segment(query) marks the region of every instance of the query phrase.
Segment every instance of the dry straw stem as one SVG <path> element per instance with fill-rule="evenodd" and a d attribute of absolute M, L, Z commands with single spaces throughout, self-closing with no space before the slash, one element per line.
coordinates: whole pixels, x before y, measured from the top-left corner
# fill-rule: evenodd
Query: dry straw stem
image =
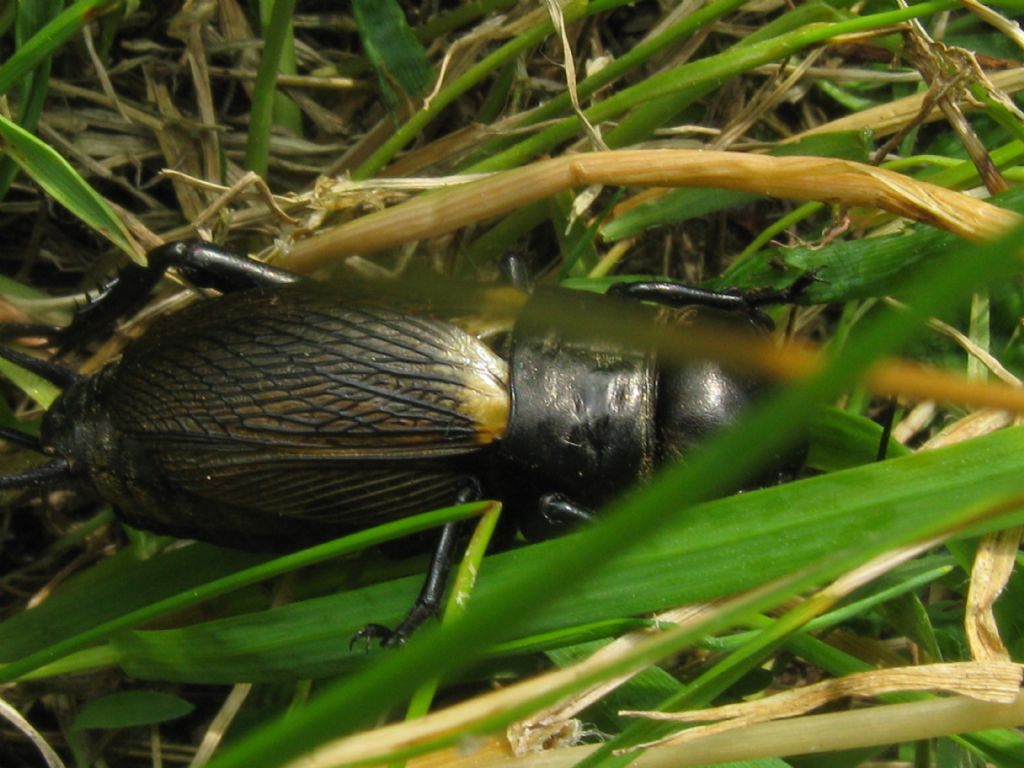
<path fill-rule="evenodd" d="M 1017 214 L 950 190 L 869 165 L 837 159 L 801 156 L 778 157 L 730 152 L 691 150 L 624 150 L 564 156 L 495 174 L 485 179 L 416 198 L 384 211 L 373 213 L 293 245 L 278 261 L 297 272 L 310 272 L 351 254 L 366 254 L 405 243 L 447 233 L 463 226 L 503 214 L 563 191 L 595 184 L 668 187 L 707 187 L 742 191 L 789 199 L 878 208 L 939 227 L 976 241 L 995 238 L 1021 221 Z"/>
<path fill-rule="evenodd" d="M 999 704 L 958 696 L 837 713 L 805 716 L 788 720 L 753 725 L 743 730 L 741 739 L 734 733 L 713 734 L 693 743 L 655 747 L 635 756 L 629 765 L 635 768 L 684 768 L 768 757 L 829 752 L 933 738 L 994 728 L 1011 728 L 1024 724 L 1024 696 L 1020 695 L 1010 704 Z M 435 758 L 410 762 L 410 768 L 560 768 L 570 768 L 595 750 L 594 745 L 552 751 L 520 758 L 495 757 L 493 753 L 446 753 Z"/>
<path fill-rule="evenodd" d="M 973 659 L 980 661 L 1010 661 L 1010 655 L 1002 640 L 994 613 L 995 603 L 1012 576 L 1024 529 L 1016 527 L 987 534 L 980 540 L 971 571 L 970 585 L 967 596 L 964 621 L 966 635 Z M 983 409 L 967 415 L 945 429 L 922 446 L 920 450 L 932 450 L 973 438 L 1010 425 L 1014 418 L 1006 412 Z"/>
<path fill-rule="evenodd" d="M 919 450 L 932 450 L 979 437 L 1009 426 L 1015 422 L 1014 414 L 1003 411 L 988 409 L 983 409 L 970 413 L 945 427 L 937 434 L 927 440 Z M 934 402 L 931 402 L 931 414 L 928 418 L 929 423 L 934 416 Z M 909 437 L 898 441 L 906 443 Z"/>
<path fill-rule="evenodd" d="M 743 729 L 741 739 L 734 732 L 713 734 L 692 743 L 655 747 L 635 756 L 630 765 L 639 768 L 682 768 L 766 757 L 828 752 L 883 745 L 997 728 L 1013 728 L 1024 724 L 1024 695 L 1018 695 L 1011 703 L 1001 704 L 958 696 L 820 715 L 809 715 L 782 721 L 755 724 Z M 467 741 L 461 749 L 442 752 L 409 762 L 411 768 L 570 768 L 596 749 L 594 745 L 560 749 L 518 757 L 502 754 L 494 743 Z M 347 761 L 311 762 L 310 756 L 290 764 L 288 768 L 308 768 L 314 765 L 347 765 Z"/>
<path fill-rule="evenodd" d="M 1015 527 L 988 534 L 982 538 L 977 550 L 972 570 L 965 615 L 965 629 L 973 659 L 981 661 L 1009 661 L 1010 655 L 1001 639 L 993 608 L 996 600 L 1008 582 L 1015 566 L 1022 536 L 1022 528 Z"/>
<path fill-rule="evenodd" d="M 519 755 L 551 748 L 550 744 L 544 747 L 543 742 L 549 734 L 571 732 L 568 724 L 580 722 L 572 718 L 602 699 L 635 676 L 637 669 L 607 678 L 549 707 L 533 713 L 528 717 L 514 723 L 506 730 L 506 736 L 514 753 Z M 597 670 L 628 655 L 640 646 L 653 632 L 645 629 L 628 633 L 615 639 L 572 667 L 578 673 L 593 669 Z M 726 601 L 718 601 L 688 605 L 664 611 L 653 617 L 653 626 L 687 627 L 698 624 L 714 615 Z"/>
<path fill-rule="evenodd" d="M 870 391 L 878 395 L 895 397 L 904 394 L 912 400 L 936 400 L 948 403 L 971 405 L 1021 413 L 1020 406 L 1024 401 L 1024 389 L 1000 384 L 968 379 L 959 375 L 905 361 L 893 360 L 883 360 L 870 368 L 863 378 L 863 382 Z"/>
<path fill-rule="evenodd" d="M 30 743 L 35 746 L 45 764 L 49 768 L 63 768 L 65 764 L 47 741 L 43 734 L 36 730 L 31 724 L 15 707 L 0 698 L 0 719 L 6 720 L 8 724 L 12 726 L 23 734 Z"/>
<path fill-rule="evenodd" d="M 233 686 L 230 693 L 222 704 L 217 714 L 207 729 L 199 746 L 189 765 L 189 768 L 199 768 L 206 765 L 220 746 L 224 736 L 251 692 L 253 687 L 252 683 L 242 683 Z"/>
<path fill-rule="evenodd" d="M 770 720 L 793 717 L 844 698 L 856 696 L 872 697 L 888 693 L 911 691 L 944 691 L 956 693 L 978 700 L 1004 704 L 1013 704 L 1019 692 L 1022 675 L 1021 666 L 1007 662 L 960 662 L 885 669 L 854 674 L 783 692 L 763 699 L 700 710 L 680 712 L 624 711 L 619 714 L 662 721 L 683 722 L 723 721 L 713 725 L 698 727 L 636 747 L 647 748 L 661 744 L 678 744 Z"/>
<path fill-rule="evenodd" d="M 770 756 L 779 756 L 836 751 L 923 739 L 1000 727 L 1014 727 L 1024 723 L 1024 697 L 1017 695 L 1011 704 L 1000 704 L 959 697 L 892 705 L 840 713 L 808 716 L 787 721 L 754 725 L 744 729 L 742 740 L 734 732 L 712 735 L 698 742 L 649 750 L 630 764 L 639 768 L 684 767 Z M 574 763 L 563 761 L 532 764 L 553 767 Z M 563 758 L 579 760 L 582 756 L 564 754 Z M 562 750 L 568 754 L 578 750 Z M 494 768 L 502 764 L 491 762 Z"/>
<path fill-rule="evenodd" d="M 997 358 L 968 336 L 949 324 L 935 318 L 929 318 L 928 326 L 949 338 L 962 348 L 969 355 L 976 359 L 995 376 L 1011 386 L 1021 386 L 1021 381 L 1011 372 L 1002 365 Z M 884 301 L 890 305 L 905 310 L 906 305 L 891 297 L 885 297 Z"/>
<path fill-rule="evenodd" d="M 905 128 L 907 124 L 915 120 L 925 106 L 925 99 L 930 97 L 928 90 L 919 93 L 857 112 L 815 127 L 788 138 L 781 143 L 788 144 L 798 142 L 808 136 L 836 132 L 854 131 L 870 129 L 875 136 L 891 135 Z M 991 74 L 988 78 L 994 86 L 1007 93 L 1014 93 L 1024 88 L 1024 68 L 1016 68 Z M 936 106 L 923 119 L 925 123 L 943 119 L 943 112 Z"/>

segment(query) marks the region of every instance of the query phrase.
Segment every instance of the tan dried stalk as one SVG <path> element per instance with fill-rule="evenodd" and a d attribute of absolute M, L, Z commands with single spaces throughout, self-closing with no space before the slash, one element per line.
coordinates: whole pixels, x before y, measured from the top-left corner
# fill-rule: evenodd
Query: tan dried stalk
<path fill-rule="evenodd" d="M 847 697 L 876 696 L 888 693 L 908 691 L 949 691 L 978 700 L 1004 704 L 1013 704 L 1019 692 L 1022 674 L 1020 665 L 1004 662 L 959 662 L 884 669 L 854 674 L 783 692 L 763 699 L 701 710 L 678 712 L 624 711 L 620 714 L 661 721 L 688 722 L 723 721 L 711 725 L 698 727 L 636 747 L 640 749 L 662 744 L 678 744 L 771 720 L 793 717 Z"/>
<path fill-rule="evenodd" d="M 597 184 L 668 187 L 708 187 L 749 192 L 793 200 L 814 200 L 845 205 L 877 208 L 951 231 L 973 241 L 997 238 L 1022 220 L 1017 214 L 956 192 L 875 167 L 846 160 L 816 157 L 776 157 L 740 153 L 693 150 L 625 150 L 558 157 L 413 199 L 384 211 L 375 212 L 298 243 L 276 261 L 298 272 L 311 272 L 346 255 L 369 253 L 404 243 L 448 233 L 463 226 L 509 212 L 562 191 Z"/>

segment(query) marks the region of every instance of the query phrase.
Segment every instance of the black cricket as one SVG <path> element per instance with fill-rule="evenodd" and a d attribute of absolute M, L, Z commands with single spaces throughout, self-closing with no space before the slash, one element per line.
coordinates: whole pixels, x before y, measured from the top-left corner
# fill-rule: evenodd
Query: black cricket
<path fill-rule="evenodd" d="M 8 430 L 1 435 L 54 458 L 32 469 L 0 479 L 0 488 L 73 485 L 111 503 L 126 522 L 139 528 L 236 547 L 263 550 L 293 549 L 420 512 L 478 498 L 500 498 L 527 538 L 546 538 L 582 521 L 666 461 L 680 457 L 707 435 L 733 421 L 763 387 L 713 363 L 663 364 L 649 347 L 626 348 L 550 322 L 540 301 L 526 301 L 501 355 L 451 319 L 379 299 L 351 300 L 296 274 L 265 265 L 213 244 L 174 242 L 151 251 L 148 267 L 129 266 L 65 329 L 9 327 L 7 338 L 46 331 L 62 348 L 79 343 L 144 304 L 151 289 L 170 265 L 195 285 L 224 292 L 159 320 L 115 362 L 90 377 L 4 347 L 0 353 L 65 388 L 44 417 L 40 441 Z M 639 313 L 645 322 L 683 324 L 726 309 L 754 332 L 762 332 L 754 305 L 787 300 L 789 294 L 740 295 L 712 293 L 668 282 L 620 284 L 613 296 L 546 288 L 545 299 L 583 319 L 612 311 Z M 423 591 L 405 622 L 392 632 L 373 624 L 362 634 L 400 643 L 440 605 L 458 533 L 454 523 L 443 530 Z M 770 477 L 790 469 L 795 457 L 777 457 Z"/>

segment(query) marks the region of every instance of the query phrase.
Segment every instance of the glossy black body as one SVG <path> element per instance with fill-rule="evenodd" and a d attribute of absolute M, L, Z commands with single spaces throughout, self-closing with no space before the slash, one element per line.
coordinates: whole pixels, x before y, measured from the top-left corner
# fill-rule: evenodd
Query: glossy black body
<path fill-rule="evenodd" d="M 424 302 L 343 296 L 285 273 L 273 273 L 230 294 L 200 301 L 155 323 L 143 338 L 98 374 L 72 382 L 43 419 L 42 446 L 76 482 L 112 503 L 127 522 L 141 528 L 243 548 L 287 550 L 482 494 L 502 499 L 529 538 L 552 536 L 650 476 L 658 462 L 683 457 L 697 441 L 736 418 L 761 387 L 710 363 L 664 366 L 648 343 L 612 344 L 587 329 L 586 318 L 618 311 L 643 324 L 686 324 L 713 310 L 655 308 L 629 298 L 547 288 L 541 301 L 518 296 L 523 306 L 500 356 L 456 319 Z M 555 305 L 578 323 L 552 322 L 545 308 Z M 743 313 L 732 313 L 734 321 L 757 328 Z"/>
<path fill-rule="evenodd" d="M 533 541 L 558 535 L 579 524 L 579 515 L 555 515 L 545 509 L 545 500 L 555 496 L 571 507 L 597 511 L 633 485 L 648 479 L 660 463 L 682 459 L 698 443 L 735 420 L 765 390 L 762 383 L 726 370 L 716 362 L 694 361 L 674 366 L 660 360 L 646 333 L 629 344 L 608 341 L 589 329 L 587 318 L 612 315 L 633 329 L 674 324 L 684 333 L 690 323 L 712 322 L 745 328 L 755 335 L 765 330 L 746 314 L 701 307 L 678 309 L 648 306 L 630 298 L 559 289 L 547 289 L 525 306 L 513 332 L 509 355 L 512 408 L 509 426 L 499 446 L 498 458 L 505 484 L 500 497 L 511 507 L 524 534 Z M 802 460 L 800 455 L 776 456 L 756 484 L 773 483 Z M 576 324 L 551 323 L 547 309 L 557 303 L 560 316 L 579 318 Z"/>

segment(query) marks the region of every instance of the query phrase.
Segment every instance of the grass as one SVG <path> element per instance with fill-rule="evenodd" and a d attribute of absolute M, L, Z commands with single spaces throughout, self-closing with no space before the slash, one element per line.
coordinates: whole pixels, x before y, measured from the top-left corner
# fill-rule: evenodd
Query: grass
<path fill-rule="evenodd" d="M 349 650 L 347 638 L 369 621 L 395 623 L 418 588 L 423 558 L 387 559 L 373 545 L 473 513 L 493 524 L 494 504 L 437 510 L 281 558 L 166 540 L 112 523 L 108 510 L 50 494 L 41 505 L 10 499 L 3 528 L 0 674 L 7 711 L 0 752 L 7 763 L 37 762 L 44 742 L 67 764 L 256 766 L 346 764 L 519 765 L 505 733 L 552 765 L 628 765 L 635 748 L 681 727 L 622 716 L 623 710 L 689 711 L 746 700 L 779 707 L 768 693 L 878 669 L 884 684 L 855 702 L 838 692 L 825 714 L 772 711 L 715 736 L 644 749 L 643 764 L 688 765 L 744 759 L 766 766 L 809 764 L 800 728 L 812 728 L 829 764 L 1024 764 L 1014 679 L 1022 645 L 1022 586 L 1015 565 L 1024 497 L 1018 428 L 957 439 L 957 431 L 1002 421 L 963 405 L 1011 407 L 1020 392 L 985 380 L 1020 374 L 1021 116 L 988 89 L 992 82 L 1012 95 L 1024 85 L 1009 3 L 991 3 L 984 18 L 949 2 L 751 6 L 715 0 L 692 12 L 613 0 L 536 5 L 480 0 L 439 11 L 414 3 L 356 3 L 355 11 L 313 2 L 222 3 L 211 17 L 97 1 L 26 5 L 0 19 L 8 54 L 0 73 L 9 108 L 2 118 L 5 320 L 67 322 L 69 303 L 42 298 L 90 291 L 117 265 L 166 239 L 200 237 L 231 243 L 285 266 L 339 283 L 390 274 L 420 286 L 429 274 L 493 281 L 505 252 L 525 252 L 538 280 L 590 291 L 651 275 L 720 287 L 781 287 L 810 270 L 819 280 L 776 316 L 779 337 L 795 337 L 785 354 L 631 323 L 627 317 L 548 317 L 608 339 L 655 344 L 665 360 L 707 348 L 790 383 L 730 430 L 613 504 L 599 526 L 571 537 L 468 557 L 448 617 L 396 651 Z M 729 496 L 769 453 L 806 438 L 811 446 L 801 480 Z M 33 430 L 49 391 L 13 375 L 0 424 Z M 112 340 L 69 361 L 93 371 L 173 301 L 171 282 Z M 885 403 L 896 403 L 890 459 L 875 461 Z M 953 662 L 924 689 L 897 676 L 902 667 L 927 672 Z M 987 701 L 953 694 L 977 678 Z M 895 356 L 926 364 L 925 376 L 893 364 Z M 13 450 L 0 458 L 11 472 L 27 459 Z M 487 291 L 493 314 L 507 312 L 499 291 Z"/>

